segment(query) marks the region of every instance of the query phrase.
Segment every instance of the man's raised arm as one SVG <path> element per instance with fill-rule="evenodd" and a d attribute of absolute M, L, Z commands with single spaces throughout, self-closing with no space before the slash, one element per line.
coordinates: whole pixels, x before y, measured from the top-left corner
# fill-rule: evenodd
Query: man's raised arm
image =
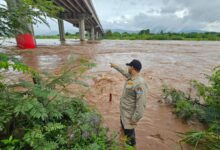
<path fill-rule="evenodd" d="M 115 69 L 119 72 L 124 76 L 127 78 L 130 78 L 131 76 L 128 72 L 124 70 L 120 67 L 112 63 L 110 63 L 111 67 Z"/>

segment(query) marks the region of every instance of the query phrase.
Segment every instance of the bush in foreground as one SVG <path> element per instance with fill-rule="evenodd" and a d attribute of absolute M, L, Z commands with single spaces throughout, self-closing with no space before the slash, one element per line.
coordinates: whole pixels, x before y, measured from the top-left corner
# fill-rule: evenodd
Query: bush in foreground
<path fill-rule="evenodd" d="M 92 64 L 85 60 L 81 60 L 77 66 L 66 69 L 58 76 L 41 75 L 32 70 L 13 58 L 13 59 L 4 54 L 0 54 L 0 69 L 8 69 L 11 67 L 17 70 L 32 74 L 33 82 L 27 81 L 22 81 L 15 84 L 5 84 L 4 81 L 5 77 L 1 72 L 0 89 L 0 148 L 8 150 L 31 149 L 41 150 L 66 149 L 78 150 L 82 149 L 85 150 L 89 149 L 96 150 L 117 149 L 117 145 L 114 140 L 107 137 L 107 129 L 103 128 L 100 115 L 88 107 L 82 96 L 66 96 L 70 95 L 66 87 L 69 83 L 76 83 L 82 86 L 87 86 L 84 82 L 79 80 L 82 75 L 81 74 L 89 68 Z"/>
<path fill-rule="evenodd" d="M 190 93 L 185 93 L 181 91 L 174 89 L 170 89 L 164 85 L 163 92 L 166 102 L 174 107 L 174 111 L 177 115 L 179 117 L 185 120 L 196 119 L 205 125 L 207 131 L 194 131 L 188 132 L 183 134 L 184 136 L 181 142 L 186 142 L 191 144 L 195 146 L 195 150 L 198 145 L 203 149 L 208 150 L 220 150 L 220 67 L 216 67 L 214 70 L 212 75 L 206 76 L 209 81 L 210 85 L 205 85 L 197 81 L 192 82 L 194 89 L 198 95 L 193 97 Z"/>

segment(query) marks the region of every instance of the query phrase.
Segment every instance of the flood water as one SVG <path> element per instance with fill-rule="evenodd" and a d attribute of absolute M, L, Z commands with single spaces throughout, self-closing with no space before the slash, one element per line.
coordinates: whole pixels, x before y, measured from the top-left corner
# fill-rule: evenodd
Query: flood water
<path fill-rule="evenodd" d="M 86 56 L 98 65 L 85 73 L 93 77 L 90 82 L 91 90 L 86 96 L 87 101 L 93 106 L 102 114 L 105 126 L 109 127 L 111 132 L 112 131 L 118 132 L 120 130 L 119 115 L 119 101 L 122 91 L 125 78 L 109 66 L 110 62 L 117 64 L 122 67 L 126 67 L 125 63 L 129 62 L 133 59 L 138 59 L 142 62 L 143 68 L 141 73 L 149 87 L 148 94 L 147 104 L 144 116 L 138 124 L 136 129 L 137 145 L 137 150 L 181 150 L 180 146 L 178 142 L 181 139 L 176 132 L 183 132 L 195 129 L 201 129 L 201 125 L 194 123 L 184 123 L 173 114 L 171 108 L 162 103 L 161 88 L 163 84 L 167 84 L 168 86 L 186 91 L 189 89 L 189 81 L 195 79 L 206 82 L 203 73 L 207 74 L 211 74 L 211 69 L 220 64 L 220 42 L 198 42 L 176 41 L 117 41 L 105 40 L 93 43 L 91 42 L 85 42 L 81 43 L 77 41 L 70 41 L 65 45 L 59 46 L 59 44 L 54 45 L 46 42 L 46 46 L 40 46 L 32 51 L 31 53 L 25 53 L 21 54 L 21 59 L 29 65 L 39 70 L 53 71 L 62 67 L 71 54 L 76 57 L 81 55 Z M 183 149 L 187 150 L 193 148 L 183 144 Z M 112 102 L 109 102 L 109 94 L 112 93 Z"/>

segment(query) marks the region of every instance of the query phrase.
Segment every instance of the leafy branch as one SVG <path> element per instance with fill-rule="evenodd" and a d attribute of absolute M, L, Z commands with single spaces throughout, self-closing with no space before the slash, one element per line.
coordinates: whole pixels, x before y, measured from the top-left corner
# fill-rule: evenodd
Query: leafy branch
<path fill-rule="evenodd" d="M 19 81 L 19 83 L 8 85 L 1 82 L 0 95 L 0 147 L 4 149 L 34 149 L 38 150 L 45 149 L 49 150 L 62 149 L 87 149 L 96 148 L 102 150 L 117 149 L 118 144 L 112 139 L 108 139 L 107 134 L 107 129 L 102 127 L 102 123 L 101 116 L 87 105 L 83 97 L 75 95 L 73 96 L 68 96 L 65 89 L 70 84 L 78 84 L 84 87 L 84 81 L 80 82 L 81 75 L 92 66 L 95 65 L 84 59 L 83 59 L 72 62 L 73 66 L 66 66 L 60 75 L 49 75 L 37 73 L 33 74 L 30 71 L 30 75 L 34 75 L 34 82 L 28 81 Z M 12 57 L 2 54 L 1 57 L 1 61 L 16 64 L 16 70 L 24 70 L 22 69 L 18 69 L 20 62 Z M 1 69 L 9 69 L 7 67 L 2 66 Z M 32 69 L 26 66 L 27 68 L 27 72 Z"/>

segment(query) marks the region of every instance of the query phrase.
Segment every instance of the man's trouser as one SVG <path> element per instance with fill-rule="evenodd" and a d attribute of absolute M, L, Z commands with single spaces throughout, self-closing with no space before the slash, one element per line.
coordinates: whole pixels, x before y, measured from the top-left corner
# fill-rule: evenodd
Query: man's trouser
<path fill-rule="evenodd" d="M 135 129 L 125 129 L 121 120 L 120 119 L 122 129 L 124 133 L 124 134 L 127 138 L 127 139 L 126 143 L 131 146 L 135 146 L 136 144 L 135 133 Z"/>

